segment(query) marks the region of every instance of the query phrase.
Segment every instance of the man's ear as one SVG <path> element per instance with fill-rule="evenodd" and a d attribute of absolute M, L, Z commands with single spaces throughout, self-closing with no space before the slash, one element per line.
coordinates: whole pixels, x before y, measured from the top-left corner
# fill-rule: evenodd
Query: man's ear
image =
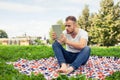
<path fill-rule="evenodd" d="M 77 27 L 77 23 L 74 23 L 74 26 Z"/>

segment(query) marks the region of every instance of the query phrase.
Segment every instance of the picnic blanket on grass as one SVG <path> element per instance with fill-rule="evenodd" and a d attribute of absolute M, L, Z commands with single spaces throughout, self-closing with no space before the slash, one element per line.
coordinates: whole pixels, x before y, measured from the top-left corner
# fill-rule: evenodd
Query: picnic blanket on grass
<path fill-rule="evenodd" d="M 82 74 L 86 75 L 87 78 L 95 78 L 101 80 L 102 80 L 107 76 L 111 75 L 113 72 L 120 71 L 120 58 L 112 57 L 102 57 L 94 56 L 90 56 L 90 57 L 87 63 L 84 65 L 80 67 L 72 73 L 68 75 L 68 77 L 73 76 L 80 74 Z M 15 62 L 11 63 L 13 64 L 15 69 L 18 69 L 20 73 L 23 73 L 27 75 L 31 75 L 31 73 L 34 73 L 36 75 L 40 73 L 44 75 L 44 76 L 47 80 L 51 80 L 53 78 L 59 77 L 57 76 L 60 74 L 56 73 L 56 70 L 60 68 L 58 64 L 57 59 L 54 57 L 48 57 L 50 58 L 45 58 L 38 60 L 32 60 L 20 59 Z"/>

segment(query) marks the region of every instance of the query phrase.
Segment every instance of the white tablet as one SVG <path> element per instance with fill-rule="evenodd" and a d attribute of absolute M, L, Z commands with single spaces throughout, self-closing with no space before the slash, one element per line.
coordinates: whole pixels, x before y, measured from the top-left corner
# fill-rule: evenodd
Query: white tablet
<path fill-rule="evenodd" d="M 61 34 L 62 34 L 62 30 L 61 25 L 52 25 L 52 28 L 55 33 L 56 33 L 57 37 L 57 39 L 59 39 Z"/>

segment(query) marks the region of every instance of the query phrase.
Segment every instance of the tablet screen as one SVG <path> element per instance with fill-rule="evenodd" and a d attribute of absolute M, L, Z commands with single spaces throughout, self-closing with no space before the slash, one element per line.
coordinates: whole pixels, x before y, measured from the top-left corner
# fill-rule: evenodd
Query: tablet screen
<path fill-rule="evenodd" d="M 57 37 L 57 39 L 59 39 L 61 34 L 62 34 L 62 32 L 61 25 L 52 25 L 52 28 L 55 33 L 56 33 Z"/>

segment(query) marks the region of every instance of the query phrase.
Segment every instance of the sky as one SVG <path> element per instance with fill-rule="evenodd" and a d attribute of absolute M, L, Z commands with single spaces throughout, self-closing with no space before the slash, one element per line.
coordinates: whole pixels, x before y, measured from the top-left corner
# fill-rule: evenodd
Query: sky
<path fill-rule="evenodd" d="M 49 38 L 49 33 L 51 26 L 52 25 L 57 24 L 55 23 L 59 20 L 61 20 L 65 21 L 65 18 L 70 15 L 77 17 L 79 17 L 81 15 L 83 8 L 84 10 L 85 5 L 88 5 L 89 7 L 90 13 L 94 13 L 99 11 L 100 7 L 100 4 L 101 0 L 0 0 L 0 29 L 4 30 L 8 35 L 9 39 L 11 37 L 21 36 L 25 34 L 28 36 L 39 36 Z M 118 0 L 114 0 L 114 2 L 118 2 Z"/>

